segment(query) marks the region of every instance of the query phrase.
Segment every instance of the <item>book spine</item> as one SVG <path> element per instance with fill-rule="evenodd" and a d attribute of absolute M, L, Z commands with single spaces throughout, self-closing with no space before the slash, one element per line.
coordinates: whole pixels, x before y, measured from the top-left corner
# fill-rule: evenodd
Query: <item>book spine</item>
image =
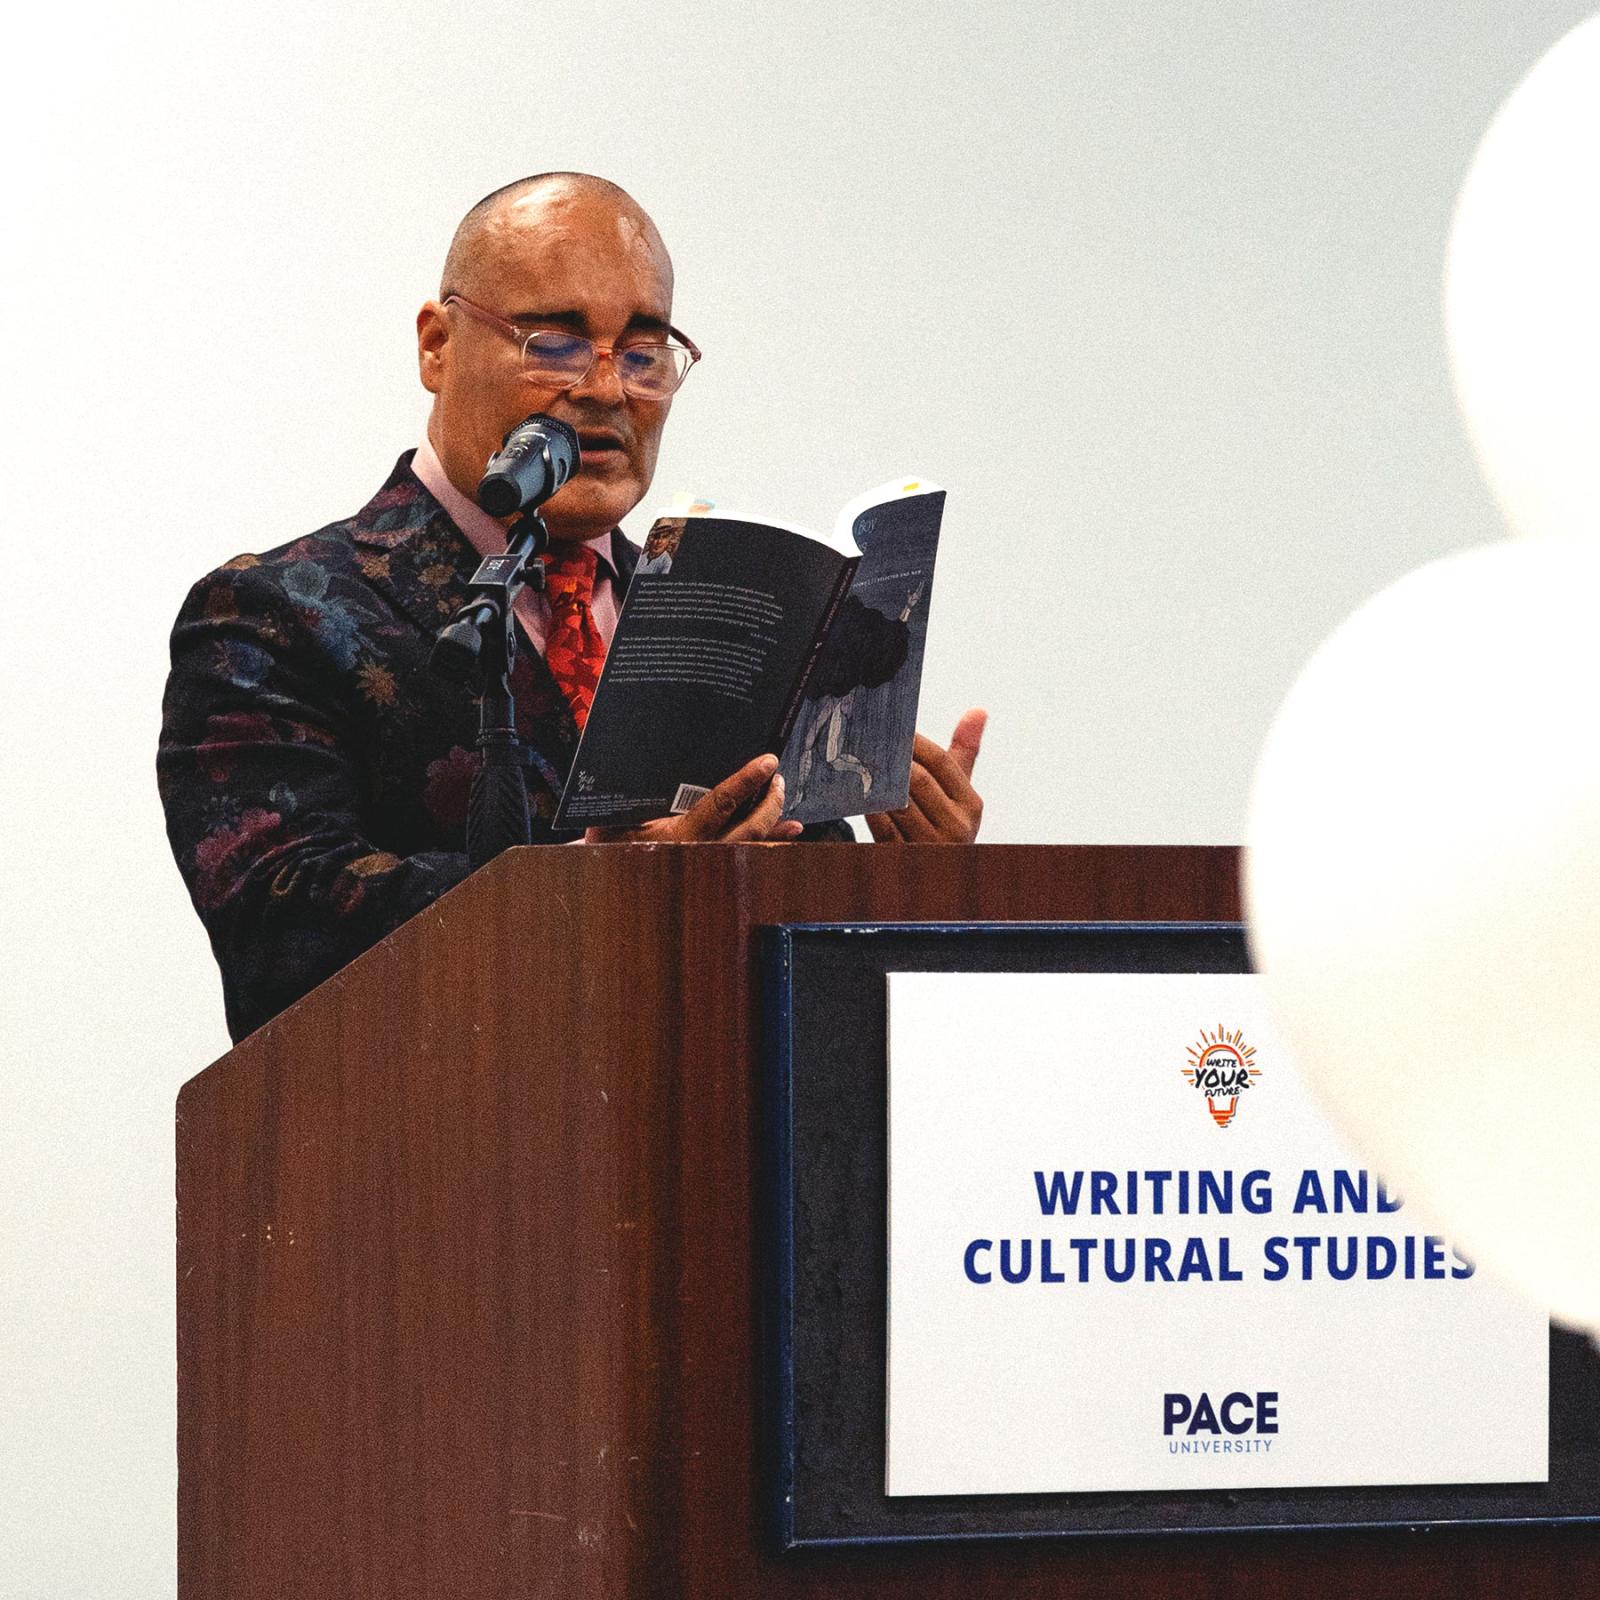
<path fill-rule="evenodd" d="M 789 700 L 780 719 L 774 740 L 770 747 L 781 756 L 797 719 L 805 690 L 818 657 L 836 616 L 851 588 L 861 557 L 857 556 L 846 560 L 814 638 L 810 652 L 797 678 Z"/>

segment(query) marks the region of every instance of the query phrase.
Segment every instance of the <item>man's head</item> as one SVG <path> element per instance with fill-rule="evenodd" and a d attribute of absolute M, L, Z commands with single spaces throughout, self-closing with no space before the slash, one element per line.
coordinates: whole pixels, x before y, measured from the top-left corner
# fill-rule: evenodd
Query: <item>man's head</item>
<path fill-rule="evenodd" d="M 447 256 L 439 298 L 424 305 L 417 318 L 421 380 L 434 398 L 427 432 L 454 487 L 472 498 L 487 461 L 510 428 L 537 410 L 567 421 L 580 436 L 582 469 L 542 508 L 553 538 L 590 539 L 606 531 L 639 502 L 651 482 L 670 399 L 642 399 L 624 392 L 613 360 L 602 356 L 580 382 L 565 390 L 538 385 L 525 376 L 519 339 L 448 299 L 455 295 L 529 333 L 541 330 L 580 334 L 602 347 L 668 338 L 673 284 L 671 261 L 652 221 L 623 190 L 601 178 L 559 172 L 521 180 L 479 201 L 461 222 Z"/>

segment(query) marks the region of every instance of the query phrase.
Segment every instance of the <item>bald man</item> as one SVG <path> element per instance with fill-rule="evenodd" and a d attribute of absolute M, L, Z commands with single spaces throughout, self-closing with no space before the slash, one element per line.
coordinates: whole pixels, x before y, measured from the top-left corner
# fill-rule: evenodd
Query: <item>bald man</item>
<path fill-rule="evenodd" d="M 581 440 L 582 468 L 542 509 L 552 537 L 551 569 L 578 575 L 596 655 L 608 640 L 639 553 L 617 526 L 648 490 L 673 392 L 699 353 L 672 325 L 672 264 L 653 222 L 622 189 L 586 174 L 545 174 L 499 189 L 468 211 L 450 245 L 438 299 L 426 302 L 416 318 L 420 376 L 433 399 L 425 437 L 360 513 L 276 550 L 234 558 L 193 588 L 176 623 L 157 768 L 170 842 L 220 966 L 230 1034 L 239 1040 L 466 876 L 465 812 L 476 756 L 477 711 L 471 693 L 428 672 L 432 639 L 460 605 L 481 555 L 505 548 L 506 526 L 487 517 L 473 498 L 485 464 L 509 429 L 535 410 L 566 420 Z M 576 689 L 544 661 L 554 619 L 545 597 L 528 590 L 516 608 L 523 640 L 513 681 L 536 843 L 562 842 L 549 825 L 577 744 Z M 982 731 L 982 713 L 968 713 L 947 751 L 919 735 L 909 806 L 868 820 L 875 839 L 967 841 L 976 835 L 982 805 L 969 780 Z M 682 841 L 851 837 L 841 824 L 806 830 L 785 818 L 775 755 L 737 771 L 687 814 L 592 838 Z"/>

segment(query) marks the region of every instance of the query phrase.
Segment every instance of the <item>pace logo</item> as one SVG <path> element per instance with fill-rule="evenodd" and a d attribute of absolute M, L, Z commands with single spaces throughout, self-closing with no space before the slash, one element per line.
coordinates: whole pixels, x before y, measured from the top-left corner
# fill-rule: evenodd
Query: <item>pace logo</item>
<path fill-rule="evenodd" d="M 1171 1454 L 1270 1453 L 1279 1432 L 1279 1395 L 1277 1391 L 1232 1391 L 1215 1400 L 1206 1391 L 1194 1396 L 1183 1392 L 1166 1392 L 1163 1397 L 1163 1433 Z"/>
<path fill-rule="evenodd" d="M 1184 1075 L 1204 1096 L 1211 1116 L 1219 1128 L 1228 1128 L 1236 1115 L 1240 1095 L 1256 1086 L 1262 1072 L 1253 1064 L 1255 1049 L 1246 1044 L 1240 1029 L 1228 1032 L 1219 1024 L 1214 1033 L 1202 1029 L 1199 1041 L 1188 1049 L 1189 1065 L 1183 1069 Z"/>

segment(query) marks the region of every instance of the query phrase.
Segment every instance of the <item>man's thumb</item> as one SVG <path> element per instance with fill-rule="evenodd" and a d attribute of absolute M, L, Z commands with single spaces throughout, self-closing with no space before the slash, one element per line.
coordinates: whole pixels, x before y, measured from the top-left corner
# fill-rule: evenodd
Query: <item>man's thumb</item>
<path fill-rule="evenodd" d="M 987 710 L 975 708 L 967 711 L 958 721 L 950 742 L 949 753 L 961 768 L 965 776 L 970 778 L 977 758 L 988 718 Z"/>

